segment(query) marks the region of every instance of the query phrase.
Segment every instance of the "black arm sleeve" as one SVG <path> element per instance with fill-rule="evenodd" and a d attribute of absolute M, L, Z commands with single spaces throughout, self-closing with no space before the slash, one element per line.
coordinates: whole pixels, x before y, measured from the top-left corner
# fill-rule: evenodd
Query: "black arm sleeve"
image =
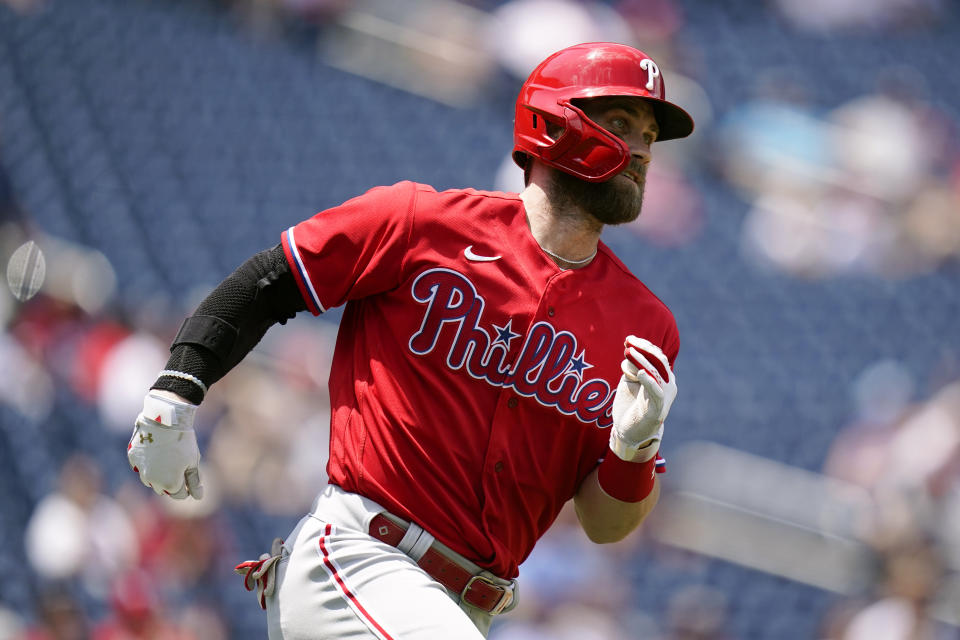
<path fill-rule="evenodd" d="M 193 316 L 212 316 L 220 321 L 220 325 L 236 332 L 235 338 L 227 351 L 220 349 L 220 354 L 199 344 L 174 341 L 166 369 L 188 374 L 199 379 L 208 387 L 220 379 L 249 353 L 261 339 L 269 327 L 278 322 L 284 324 L 298 312 L 307 308 L 288 265 L 282 248 L 279 244 L 273 248 L 260 252 L 249 259 L 218 285 L 198 307 Z M 201 402 L 204 394 L 201 388 L 189 380 L 168 376 L 160 376 L 152 388 L 171 391 L 196 404 Z"/>

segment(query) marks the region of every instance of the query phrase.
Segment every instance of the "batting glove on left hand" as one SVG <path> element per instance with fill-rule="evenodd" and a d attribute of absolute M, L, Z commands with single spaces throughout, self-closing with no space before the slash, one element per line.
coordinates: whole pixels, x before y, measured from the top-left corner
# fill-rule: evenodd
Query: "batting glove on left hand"
<path fill-rule="evenodd" d="M 610 449 L 623 460 L 642 462 L 655 457 L 663 432 L 663 424 L 677 393 L 677 385 L 668 360 L 659 347 L 647 340 L 630 335 L 625 342 L 625 357 L 621 364 L 623 373 L 615 396 L 612 410 L 613 422 L 610 437 Z"/>
<path fill-rule="evenodd" d="M 138 415 L 127 452 L 129 464 L 139 475 L 141 482 L 152 489 L 159 495 L 167 495 L 176 499 L 185 499 L 188 495 L 198 500 L 203 497 L 203 488 L 200 482 L 199 469 L 200 454 L 195 433 L 192 427 L 197 406 L 190 403 L 175 400 L 155 391 L 150 391 L 145 398 L 143 411 Z"/>

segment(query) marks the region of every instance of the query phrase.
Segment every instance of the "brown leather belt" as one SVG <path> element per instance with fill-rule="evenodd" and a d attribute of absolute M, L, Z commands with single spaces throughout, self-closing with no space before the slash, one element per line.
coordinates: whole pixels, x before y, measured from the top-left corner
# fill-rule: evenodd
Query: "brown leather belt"
<path fill-rule="evenodd" d="M 513 589 L 497 584 L 485 576 L 475 575 L 438 551 L 432 545 L 416 563 L 438 582 L 454 593 L 459 593 L 462 600 L 479 609 L 494 614 L 498 614 L 508 607 L 513 599 Z M 405 527 L 394 522 L 382 514 L 377 514 L 370 523 L 369 534 L 373 537 L 394 547 L 398 546 L 406 531 Z"/>

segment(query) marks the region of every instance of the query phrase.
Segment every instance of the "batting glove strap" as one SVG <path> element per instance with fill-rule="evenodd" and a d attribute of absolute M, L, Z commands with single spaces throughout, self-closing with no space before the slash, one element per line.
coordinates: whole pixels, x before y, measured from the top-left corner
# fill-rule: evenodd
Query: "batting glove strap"
<path fill-rule="evenodd" d="M 633 462 L 645 462 L 655 457 L 659 448 L 659 444 L 662 438 L 664 429 L 663 423 L 660 423 L 659 428 L 654 436 L 642 442 L 632 442 L 626 439 L 618 432 L 616 428 L 612 428 L 610 433 L 609 446 L 612 452 L 622 460 Z"/>
<path fill-rule="evenodd" d="M 276 568 L 285 551 L 282 540 L 278 538 L 273 541 L 270 553 L 264 553 L 255 561 L 246 561 L 235 566 L 235 572 L 244 577 L 244 586 L 249 592 L 256 588 L 258 602 L 262 609 L 266 610 L 266 598 L 274 594 L 276 587 Z"/>
<path fill-rule="evenodd" d="M 160 394 L 155 391 L 151 391 L 145 396 L 143 410 L 140 416 L 161 424 L 163 427 L 174 430 L 192 430 L 197 408 L 194 404 L 178 401 Z"/>

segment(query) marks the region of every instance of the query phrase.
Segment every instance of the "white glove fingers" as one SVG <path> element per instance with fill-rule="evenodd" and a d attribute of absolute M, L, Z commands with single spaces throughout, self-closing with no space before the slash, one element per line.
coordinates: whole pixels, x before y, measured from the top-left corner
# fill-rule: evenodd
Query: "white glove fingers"
<path fill-rule="evenodd" d="M 640 369 L 637 374 L 637 381 L 644 389 L 646 394 L 647 400 L 658 406 L 662 405 L 662 401 L 664 397 L 664 390 L 660 383 L 651 375 L 647 371 Z"/>
<path fill-rule="evenodd" d="M 185 489 L 190 496 L 197 500 L 202 500 L 204 493 L 203 487 L 200 481 L 199 470 L 197 467 L 189 467 L 185 473 Z"/>
<path fill-rule="evenodd" d="M 657 383 L 661 387 L 666 384 L 664 380 L 663 376 L 656 366 L 641 352 L 629 346 L 625 353 L 626 360 L 633 364 L 638 370 L 647 372 Z"/>
<path fill-rule="evenodd" d="M 662 365 L 662 368 L 658 367 L 658 371 L 668 382 L 673 378 L 673 373 L 667 358 L 660 347 L 648 340 L 631 335 L 626 338 L 625 343 L 626 348 L 632 347 L 637 350 L 642 352 L 649 357 L 651 356 Z"/>
<path fill-rule="evenodd" d="M 189 495 L 186 485 L 182 485 L 178 491 L 174 493 L 170 493 L 168 490 L 163 493 L 174 499 L 180 500 L 184 499 Z"/>

